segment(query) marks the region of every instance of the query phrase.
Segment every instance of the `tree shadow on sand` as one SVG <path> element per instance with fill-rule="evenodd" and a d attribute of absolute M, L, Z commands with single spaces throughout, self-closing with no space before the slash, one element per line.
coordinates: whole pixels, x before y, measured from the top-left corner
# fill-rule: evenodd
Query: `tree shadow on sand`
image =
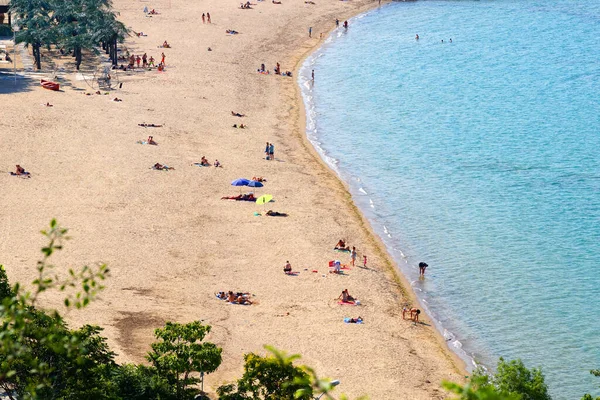
<path fill-rule="evenodd" d="M 39 81 L 34 79 L 17 74 L 16 79 L 12 72 L 11 73 L 5 72 L 0 72 L 0 95 L 4 94 L 8 94 L 24 92 L 28 92 L 32 90 L 34 85 L 37 83 L 39 84 Z"/>

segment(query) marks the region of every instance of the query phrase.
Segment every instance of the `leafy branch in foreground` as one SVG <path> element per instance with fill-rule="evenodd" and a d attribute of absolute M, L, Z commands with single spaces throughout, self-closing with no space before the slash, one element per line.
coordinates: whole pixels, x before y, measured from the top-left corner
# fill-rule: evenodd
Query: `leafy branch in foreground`
<path fill-rule="evenodd" d="M 246 399 L 259 400 L 291 400 L 296 399 L 307 400 L 312 399 L 316 394 L 319 398 L 335 400 L 331 392 L 334 387 L 331 380 L 319 378 L 314 369 L 303 365 L 295 366 L 293 362 L 299 359 L 300 355 L 289 355 L 270 346 L 264 346 L 271 354 L 263 357 L 253 353 L 249 353 L 244 356 L 245 362 L 243 376 L 235 383 L 224 385 L 216 389 L 220 400 L 242 400 Z M 342 395 L 339 400 L 345 400 L 348 398 Z"/>
<path fill-rule="evenodd" d="M 58 288 L 62 291 L 79 286 L 81 290 L 67 296 L 64 301 L 68 308 L 72 304 L 78 308 L 85 307 L 103 287 L 98 283 L 108 275 L 108 268 L 104 264 L 96 269 L 87 266 L 76 272 L 71 270 L 68 278 L 61 278 L 57 275 L 51 277 L 50 273 L 55 267 L 48 262 L 54 251 L 61 250 L 63 241 L 67 239 L 67 230 L 62 228 L 53 219 L 50 224 L 50 229 L 42 232 L 50 241 L 42 250 L 43 256 L 37 265 L 38 277 L 32 282 L 33 290 L 26 291 L 17 284 L 10 286 L 4 267 L 0 266 L 0 293 L 3 297 L 0 307 L 0 318 L 2 325 L 0 333 L 0 386 L 12 400 L 13 392 L 21 398 L 35 398 L 42 392 L 51 386 L 50 375 L 56 373 L 59 360 L 81 366 L 86 363 L 92 342 L 97 345 L 96 336 L 100 332 L 100 328 L 87 326 L 75 331 L 69 331 L 57 311 L 47 314 L 36 309 L 35 305 L 41 293 L 53 288 Z M 103 351 L 109 353 L 108 348 L 101 346 Z"/>

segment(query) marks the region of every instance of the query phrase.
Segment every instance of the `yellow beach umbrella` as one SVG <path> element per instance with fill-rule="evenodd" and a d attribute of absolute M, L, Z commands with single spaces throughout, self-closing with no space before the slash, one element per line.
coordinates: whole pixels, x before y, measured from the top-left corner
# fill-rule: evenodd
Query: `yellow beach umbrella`
<path fill-rule="evenodd" d="M 266 194 L 261 196 L 256 200 L 257 205 L 258 204 L 262 204 L 263 206 L 267 203 L 271 201 L 273 198 L 273 196 L 269 194 Z"/>

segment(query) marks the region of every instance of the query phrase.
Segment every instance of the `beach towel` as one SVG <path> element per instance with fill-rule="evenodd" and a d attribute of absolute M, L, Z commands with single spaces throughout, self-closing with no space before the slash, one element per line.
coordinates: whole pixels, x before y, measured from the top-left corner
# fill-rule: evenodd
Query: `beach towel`
<path fill-rule="evenodd" d="M 361 304 L 358 302 L 354 301 L 350 302 L 346 301 L 338 301 L 338 304 L 341 305 L 348 305 L 355 306 Z"/>
<path fill-rule="evenodd" d="M 298 276 L 300 272 L 296 271 L 291 271 L 293 272 L 287 272 L 284 274 L 291 276 Z"/>
<path fill-rule="evenodd" d="M 193 165 L 200 167 L 210 167 L 210 164 L 209 164 L 193 163 Z"/>

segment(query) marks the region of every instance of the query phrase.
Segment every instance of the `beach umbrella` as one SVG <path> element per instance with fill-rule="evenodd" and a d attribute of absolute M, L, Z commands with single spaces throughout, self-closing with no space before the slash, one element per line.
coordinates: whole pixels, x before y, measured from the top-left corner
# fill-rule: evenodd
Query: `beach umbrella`
<path fill-rule="evenodd" d="M 265 195 L 259 197 L 256 201 L 257 204 L 262 204 L 263 206 L 267 203 L 271 201 L 273 198 L 273 196 L 269 194 L 265 194 Z M 264 207 L 263 208 L 264 210 Z"/>
<path fill-rule="evenodd" d="M 258 187 L 262 187 L 264 186 L 261 182 L 255 181 L 250 181 L 248 185 L 248 187 L 256 188 Z M 254 189 L 253 192 L 254 194 Z"/>
<path fill-rule="evenodd" d="M 241 187 L 244 186 L 248 186 L 248 185 L 251 181 L 247 179 L 243 178 L 240 178 L 233 181 L 232 181 L 231 185 L 240 187 L 240 195 L 241 193 Z"/>
<path fill-rule="evenodd" d="M 233 186 L 248 186 L 251 181 L 247 179 L 243 178 L 240 178 L 235 180 L 230 184 Z"/>
<path fill-rule="evenodd" d="M 261 182 L 255 181 L 250 181 L 247 186 L 252 187 L 262 187 L 264 186 Z"/>

